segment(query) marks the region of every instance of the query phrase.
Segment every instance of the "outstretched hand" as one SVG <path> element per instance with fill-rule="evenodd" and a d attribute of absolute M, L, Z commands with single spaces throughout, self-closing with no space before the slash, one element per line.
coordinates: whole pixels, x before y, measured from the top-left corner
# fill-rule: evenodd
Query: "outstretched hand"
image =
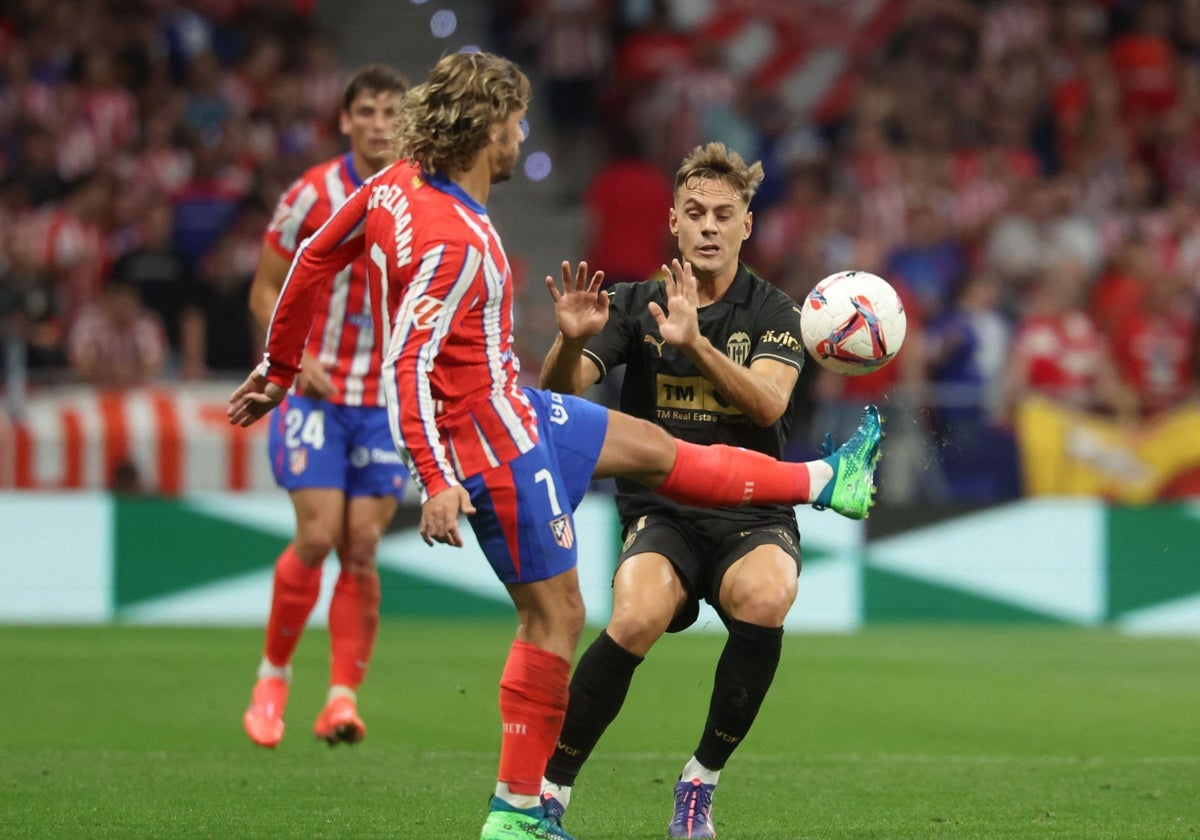
<path fill-rule="evenodd" d="M 660 335 L 666 343 L 676 347 L 685 348 L 697 342 L 700 337 L 698 318 L 698 283 L 693 275 L 690 262 L 674 259 L 670 267 L 662 266 L 667 302 L 667 313 L 655 302 L 649 302 L 649 309 L 658 324 Z"/>
<path fill-rule="evenodd" d="M 553 276 L 546 275 L 546 285 L 555 304 L 556 325 L 565 338 L 573 340 L 587 339 L 601 332 L 609 316 L 609 296 L 600 289 L 605 275 L 603 271 L 596 271 L 589 280 L 587 276 L 588 264 L 581 261 L 573 273 L 569 261 L 563 261 L 561 269 L 562 283 L 561 292 Z"/>
<path fill-rule="evenodd" d="M 462 548 L 463 542 L 458 525 L 460 513 L 470 515 L 476 512 L 467 490 L 460 485 L 455 485 L 432 496 L 422 505 L 421 520 L 419 532 L 426 544 L 432 546 L 436 542 Z"/>
<path fill-rule="evenodd" d="M 286 396 L 287 390 L 274 383 L 269 382 L 265 376 L 254 370 L 229 398 L 227 413 L 230 424 L 247 427 L 272 411 Z"/>

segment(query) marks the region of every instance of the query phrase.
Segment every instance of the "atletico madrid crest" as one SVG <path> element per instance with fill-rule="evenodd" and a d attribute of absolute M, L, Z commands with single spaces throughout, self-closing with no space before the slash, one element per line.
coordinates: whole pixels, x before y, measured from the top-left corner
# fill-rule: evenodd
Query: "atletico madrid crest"
<path fill-rule="evenodd" d="M 307 449 L 302 448 L 289 451 L 289 469 L 293 475 L 299 475 L 305 471 L 307 464 Z"/>
<path fill-rule="evenodd" d="M 563 515 L 551 521 L 550 525 L 556 544 L 565 549 L 569 549 L 573 546 L 574 540 L 573 529 L 569 515 Z"/>

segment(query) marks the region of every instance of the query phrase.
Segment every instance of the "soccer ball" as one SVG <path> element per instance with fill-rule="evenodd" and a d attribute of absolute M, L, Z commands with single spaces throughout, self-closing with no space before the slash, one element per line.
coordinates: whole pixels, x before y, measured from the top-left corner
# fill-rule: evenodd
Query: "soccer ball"
<path fill-rule="evenodd" d="M 801 310 L 801 336 L 806 349 L 820 365 L 839 374 L 860 375 L 875 371 L 887 364 L 900 350 L 906 334 L 906 318 L 903 305 L 894 288 L 879 276 L 863 271 L 843 271 L 831 275 L 820 281 L 806 297 Z"/>

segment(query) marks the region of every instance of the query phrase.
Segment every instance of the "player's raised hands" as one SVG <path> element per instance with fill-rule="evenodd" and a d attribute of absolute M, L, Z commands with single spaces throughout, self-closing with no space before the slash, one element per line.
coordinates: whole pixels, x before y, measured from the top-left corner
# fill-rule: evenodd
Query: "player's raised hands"
<path fill-rule="evenodd" d="M 664 285 L 667 297 L 667 313 L 653 300 L 648 306 L 659 327 L 661 338 L 672 346 L 686 348 L 700 339 L 697 310 L 699 305 L 698 284 L 693 274 L 690 262 L 674 259 L 670 267 L 663 265 Z"/>
<path fill-rule="evenodd" d="M 605 275 L 603 271 L 596 271 L 589 280 L 587 263 L 581 261 L 576 269 L 572 271 L 570 261 L 563 261 L 561 268 L 562 290 L 552 276 L 546 275 L 546 285 L 554 302 L 557 325 L 564 338 L 575 340 L 585 339 L 599 334 L 608 318 L 610 298 L 600 288 Z"/>
<path fill-rule="evenodd" d="M 250 426 L 259 419 L 272 411 L 286 396 L 286 389 L 270 381 L 255 369 L 230 397 L 227 412 L 230 424 L 246 427 Z"/>

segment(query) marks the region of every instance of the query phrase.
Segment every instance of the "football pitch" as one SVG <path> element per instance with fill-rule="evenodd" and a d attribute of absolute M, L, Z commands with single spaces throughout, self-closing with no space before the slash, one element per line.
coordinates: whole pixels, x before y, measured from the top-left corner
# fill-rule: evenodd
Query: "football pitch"
<path fill-rule="evenodd" d="M 364 744 L 331 749 L 310 736 L 327 682 L 327 635 L 310 629 L 298 650 L 285 741 L 273 752 L 251 746 L 239 726 L 258 660 L 262 631 L 249 629 L 0 627 L 0 838 L 379 838 L 475 840 L 496 773 L 498 742 L 497 680 L 513 628 L 510 622 L 399 621 L 386 622 L 359 706 L 370 731 Z M 1200 640 L 1136 639 L 1101 631 L 1046 627 L 893 626 L 842 636 L 788 634 L 778 678 L 753 730 L 726 768 L 713 805 L 718 834 L 724 840 L 827 838 L 1146 838 L 1200 837 Z M 580 840 L 665 838 L 674 780 L 700 734 L 722 635 L 686 634 L 663 639 L 637 673 L 628 701 L 581 775 L 565 825 Z"/>

